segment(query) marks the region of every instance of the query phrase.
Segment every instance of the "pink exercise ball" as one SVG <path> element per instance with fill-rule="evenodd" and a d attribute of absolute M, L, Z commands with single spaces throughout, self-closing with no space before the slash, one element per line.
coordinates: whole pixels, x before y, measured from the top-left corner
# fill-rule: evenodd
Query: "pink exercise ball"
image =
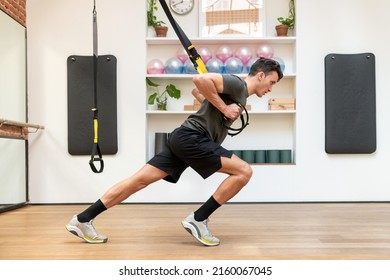
<path fill-rule="evenodd" d="M 200 47 L 198 50 L 198 54 L 201 56 L 202 60 L 205 64 L 212 58 L 212 53 L 210 49 L 206 47 Z"/>
<path fill-rule="evenodd" d="M 216 57 L 222 61 L 223 62 L 224 62 L 229 58 L 233 56 L 233 52 L 231 48 L 232 47 L 230 47 L 226 45 L 223 45 L 219 47 L 216 52 Z"/>
<path fill-rule="evenodd" d="M 273 49 L 271 45 L 267 44 L 264 43 L 259 46 L 256 52 L 257 57 L 270 58 L 272 58 L 274 53 Z"/>
<path fill-rule="evenodd" d="M 176 56 L 183 64 L 189 57 L 184 47 L 180 47 L 177 51 Z"/>
<path fill-rule="evenodd" d="M 235 57 L 236 57 L 241 60 L 243 64 L 246 64 L 252 57 L 252 52 L 250 48 L 246 47 L 239 47 L 235 52 Z"/>
<path fill-rule="evenodd" d="M 163 74 L 165 70 L 164 64 L 161 60 L 157 59 L 153 59 L 149 61 L 147 65 L 147 74 Z"/>

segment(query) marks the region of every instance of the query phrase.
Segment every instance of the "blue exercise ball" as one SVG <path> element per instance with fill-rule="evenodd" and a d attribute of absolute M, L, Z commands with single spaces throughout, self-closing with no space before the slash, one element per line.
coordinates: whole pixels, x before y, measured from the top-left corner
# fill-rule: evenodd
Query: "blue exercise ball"
<path fill-rule="evenodd" d="M 178 57 L 173 57 L 169 59 L 168 59 L 165 64 L 165 73 L 168 74 L 181 74 L 183 71 L 183 64 L 180 59 L 176 58 Z"/>
<path fill-rule="evenodd" d="M 218 58 L 211 58 L 206 64 L 206 68 L 208 72 L 215 73 L 223 73 L 224 71 L 224 63 Z"/>
<path fill-rule="evenodd" d="M 198 72 L 195 68 L 191 60 L 189 59 L 187 59 L 184 63 L 184 73 L 187 74 L 197 74 Z"/>
<path fill-rule="evenodd" d="M 279 57 L 273 57 L 272 59 L 278 62 L 280 65 L 282 72 L 286 71 L 285 70 L 285 63 L 283 59 Z"/>
<path fill-rule="evenodd" d="M 227 59 L 224 64 L 225 73 L 233 74 L 237 74 L 242 73 L 243 69 L 243 65 L 244 66 L 242 62 L 239 58 L 235 57 L 231 57 Z"/>
<path fill-rule="evenodd" d="M 250 71 L 250 67 L 251 69 L 252 65 L 260 58 L 254 57 L 252 58 L 247 62 L 246 67 L 246 72 L 249 73 Z"/>

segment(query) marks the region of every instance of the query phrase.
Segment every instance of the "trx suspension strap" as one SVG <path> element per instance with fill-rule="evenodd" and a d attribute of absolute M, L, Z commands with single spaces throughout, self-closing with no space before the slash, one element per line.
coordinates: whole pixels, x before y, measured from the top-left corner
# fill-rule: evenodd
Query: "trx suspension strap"
<path fill-rule="evenodd" d="M 204 63 L 201 57 L 198 53 L 196 49 L 178 24 L 173 17 L 165 1 L 166 0 L 159 0 L 160 3 L 173 28 L 181 43 L 184 48 L 189 56 L 189 57 L 195 68 L 199 74 L 207 73 L 208 72 Z M 238 105 L 244 111 L 246 116 L 246 121 L 242 113 L 240 116 L 241 122 L 241 128 L 234 128 L 224 125 L 228 129 L 235 132 L 228 132 L 228 135 L 234 136 L 242 132 L 245 127 L 249 124 L 249 115 L 245 107 L 238 102 L 226 96 L 225 96 Z"/>
<path fill-rule="evenodd" d="M 184 32 L 174 19 L 165 1 L 166 0 L 159 0 L 162 7 L 171 24 L 181 43 L 185 49 L 187 53 L 195 68 L 200 74 L 207 73 L 207 70 L 203 61 L 195 48 Z"/>
<path fill-rule="evenodd" d="M 93 15 L 93 68 L 94 74 L 93 78 L 94 100 L 94 107 L 92 108 L 93 114 L 93 128 L 94 133 L 93 144 L 92 150 L 91 157 L 89 164 L 91 168 L 94 173 L 101 173 L 104 168 L 104 164 L 98 141 L 98 115 L 97 92 L 97 84 L 98 62 L 98 52 L 97 29 L 97 17 L 96 4 L 95 0 L 94 0 Z M 95 166 L 95 162 L 100 162 L 100 167 L 98 170 Z"/>

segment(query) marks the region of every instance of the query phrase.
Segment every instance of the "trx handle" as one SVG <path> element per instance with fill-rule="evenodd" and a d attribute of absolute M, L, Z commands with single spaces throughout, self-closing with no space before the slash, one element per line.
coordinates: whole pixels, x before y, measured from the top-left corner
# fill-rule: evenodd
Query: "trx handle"
<path fill-rule="evenodd" d="M 195 68 L 198 72 L 200 74 L 208 73 L 207 69 L 201 57 L 198 53 L 196 49 L 191 42 L 184 32 L 175 20 L 172 15 L 165 1 L 166 0 L 159 0 L 160 3 L 173 28 L 181 43 L 184 48 L 189 56 L 189 57 Z M 232 101 L 242 108 L 246 115 L 246 122 L 244 119 L 243 114 L 240 115 L 241 123 L 242 124 L 241 128 L 234 128 L 227 126 L 224 123 L 223 126 L 229 130 L 236 131 L 234 132 L 228 132 L 228 135 L 233 136 L 237 135 L 242 132 L 245 127 L 249 124 L 249 115 L 245 107 L 240 104 L 240 102 Z M 224 115 L 224 119 L 228 119 L 225 117 Z"/>
<path fill-rule="evenodd" d="M 241 107 L 244 112 L 245 112 L 246 119 L 245 121 L 244 116 L 242 113 L 240 116 L 241 123 L 241 127 L 239 128 L 233 128 L 224 124 L 223 124 L 226 129 L 233 131 L 235 132 L 228 132 L 228 135 L 233 136 L 237 135 L 242 132 L 245 128 L 245 127 L 249 125 L 249 114 L 246 108 L 239 103 L 237 102 L 233 102 L 235 103 L 240 107 Z M 224 119 L 227 119 L 225 116 Z"/>
<path fill-rule="evenodd" d="M 98 51 L 97 28 L 97 15 L 96 6 L 94 0 L 93 17 L 93 61 L 94 81 L 93 85 L 94 91 L 94 108 L 92 108 L 93 114 L 93 129 L 94 133 L 93 144 L 91 155 L 91 160 L 90 158 L 89 164 L 91 168 L 94 173 L 99 173 L 103 172 L 104 164 L 98 141 L 98 113 L 97 98 L 98 100 L 97 93 L 97 84 L 98 62 Z M 100 167 L 98 170 L 95 166 L 95 162 L 100 162 Z"/>

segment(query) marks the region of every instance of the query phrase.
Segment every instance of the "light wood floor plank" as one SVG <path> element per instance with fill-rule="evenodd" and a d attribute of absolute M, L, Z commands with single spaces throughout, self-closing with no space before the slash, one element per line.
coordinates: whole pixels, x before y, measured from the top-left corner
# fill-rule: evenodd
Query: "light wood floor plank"
<path fill-rule="evenodd" d="M 302 260 L 313 259 L 320 260 L 329 259 L 338 260 L 342 259 L 355 260 L 390 260 L 390 203 L 315 203 L 311 204 L 226 204 L 214 213 L 209 224 L 211 231 L 221 239 L 221 246 L 209 248 L 198 243 L 181 226 L 181 220 L 198 207 L 198 205 L 136 204 L 125 204 L 116 206 L 100 215 L 93 223 L 98 231 L 108 236 L 110 240 L 105 244 L 87 244 L 66 231 L 65 226 L 72 216 L 86 208 L 86 205 L 32 205 L 0 214 L 0 259 L 20 260 L 24 259 L 97 260 L 120 260 L 127 259 L 150 260 L 192 260 L 211 259 L 226 260 L 233 259 Z"/>

